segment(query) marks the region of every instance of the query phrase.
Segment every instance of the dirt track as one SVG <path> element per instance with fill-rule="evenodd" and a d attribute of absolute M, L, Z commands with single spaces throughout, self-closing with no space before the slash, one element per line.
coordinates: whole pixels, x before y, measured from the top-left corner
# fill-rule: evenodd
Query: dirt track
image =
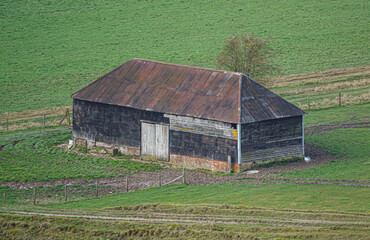
<path fill-rule="evenodd" d="M 51 213 L 33 212 L 11 211 L 6 211 L 1 214 L 14 215 L 36 215 L 50 217 L 79 218 L 124 221 L 147 222 L 171 222 L 194 223 L 238 224 L 261 224 L 261 222 L 268 222 L 269 225 L 282 225 L 294 227 L 309 224 L 317 224 L 324 225 L 328 224 L 345 225 L 368 225 L 367 218 L 366 216 L 363 221 L 346 221 L 339 218 L 334 220 L 322 219 L 304 219 L 282 218 L 276 219 L 269 217 L 242 216 L 222 216 L 202 215 L 200 219 L 199 216 L 192 214 L 179 214 L 157 213 L 151 213 L 150 218 L 146 215 L 141 216 L 139 212 L 136 216 L 127 216 L 123 217 L 119 216 L 105 216 L 85 214 L 73 214 Z"/>

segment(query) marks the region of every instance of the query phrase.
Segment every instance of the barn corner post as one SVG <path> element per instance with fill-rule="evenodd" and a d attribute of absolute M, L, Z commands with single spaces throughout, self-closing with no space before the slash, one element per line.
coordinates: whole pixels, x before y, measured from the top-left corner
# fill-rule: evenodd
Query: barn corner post
<path fill-rule="evenodd" d="M 304 115 L 302 115 L 302 155 L 305 156 L 304 141 Z"/>
<path fill-rule="evenodd" d="M 242 75 L 240 75 L 239 80 L 239 88 L 238 95 L 239 93 L 238 102 L 238 114 L 237 131 L 237 164 L 239 165 L 239 169 L 241 169 L 240 164 L 241 166 L 241 106 L 242 98 L 241 94 L 242 90 Z"/>
<path fill-rule="evenodd" d="M 238 150 L 238 163 L 240 166 L 241 162 L 241 125 L 242 124 L 238 123 L 237 128 L 238 134 L 237 136 L 238 140 L 237 138 Z"/>

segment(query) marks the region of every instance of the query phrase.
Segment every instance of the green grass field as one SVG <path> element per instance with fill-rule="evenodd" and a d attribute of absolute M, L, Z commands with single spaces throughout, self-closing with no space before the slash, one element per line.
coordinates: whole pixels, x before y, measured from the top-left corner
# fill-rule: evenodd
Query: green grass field
<path fill-rule="evenodd" d="M 283 174 L 283 176 L 288 177 L 318 178 L 335 179 L 370 180 L 370 137 L 370 128 L 345 128 L 329 131 L 325 131 L 312 134 L 306 134 L 305 139 L 306 143 L 315 146 L 323 148 L 327 152 L 339 159 L 339 161 L 333 161 L 321 166 L 311 168 L 304 171 L 296 171 Z M 311 126 L 337 123 L 339 125 L 344 122 L 355 123 L 362 122 L 366 122 L 370 115 L 370 103 L 361 105 L 357 105 L 309 111 L 305 118 L 305 126 Z"/>
<path fill-rule="evenodd" d="M 96 158 L 78 155 L 53 146 L 57 144 L 66 143 L 71 137 L 71 130 L 64 128 L 37 128 L 32 130 L 13 131 L 8 133 L 4 132 L 0 134 L 0 144 L 1 148 L 0 155 L 0 182 L 47 181 L 51 181 L 63 179 L 91 179 L 109 177 L 121 177 L 129 170 L 156 171 L 162 168 L 157 164 L 151 164 L 129 161 L 127 157 L 120 160 L 115 160 L 107 158 Z"/>
<path fill-rule="evenodd" d="M 45 205 L 53 208 L 92 209 L 100 209 L 108 207 L 116 207 L 126 205 L 137 205 L 151 203 L 192 204 L 218 204 L 245 205 L 250 207 L 282 209 L 308 210 L 325 211 L 360 212 L 369 212 L 370 206 L 367 200 L 368 190 L 360 187 L 336 186 L 300 184 L 243 184 L 224 183 L 220 184 L 191 186 L 179 185 L 160 187 L 153 187 L 149 189 L 145 189 L 122 195 L 112 195 L 98 199 L 93 199 L 67 203 L 63 204 L 55 204 Z"/>
<path fill-rule="evenodd" d="M 353 2 L 348 0 L 326 1 L 247 1 L 182 1 L 87 1 L 14 1 L 4 0 L 0 6 L 1 20 L 1 46 L 0 79 L 0 113 L 67 105 L 71 104 L 71 94 L 129 59 L 137 57 L 188 65 L 215 68 L 214 56 L 218 54 L 226 38 L 232 34 L 253 32 L 256 36 L 272 38 L 272 46 L 276 51 L 274 61 L 282 67 L 282 75 L 358 66 L 369 65 L 369 1 L 361 0 Z"/>
<path fill-rule="evenodd" d="M 0 6 L 1 45 L 0 78 L 0 130 L 6 129 L 6 120 L 9 119 L 10 129 L 31 128 L 6 132 L 0 131 L 0 183 L 12 182 L 53 181 L 72 179 L 93 179 L 119 177 L 136 170 L 157 172 L 161 165 L 130 161 L 125 156 L 120 159 L 90 157 L 53 147 L 71 139 L 71 130 L 65 127 L 33 127 L 42 125 L 43 113 L 47 113 L 47 121 L 53 124 L 59 120 L 65 109 L 44 109 L 72 104 L 71 94 L 133 57 L 215 69 L 215 58 L 227 37 L 233 34 L 253 32 L 257 37 L 269 37 L 276 53 L 272 59 L 281 67 L 281 76 L 275 76 L 266 83 L 269 88 L 291 102 L 306 110 L 305 127 L 318 125 L 368 122 L 370 115 L 369 69 L 370 2 L 365 0 L 303 1 L 225 1 L 139 1 L 104 1 L 100 0 L 82 1 L 22 1 L 3 0 Z M 189 239 L 368 239 L 370 218 L 369 187 L 301 183 L 257 184 L 230 182 L 218 184 L 190 186 L 183 184 L 154 187 L 96 198 L 84 199 L 72 190 L 87 190 L 95 186 L 70 185 L 70 201 L 64 202 L 64 184 L 39 189 L 40 204 L 32 205 L 33 189 L 12 189 L 7 186 L 0 186 L 0 196 L 8 192 L 6 205 L 0 208 L 0 238 L 7 239 Z M 308 144 L 320 147 L 338 159 L 319 166 L 300 171 L 287 172 L 281 175 L 290 178 L 306 178 L 356 181 L 370 180 L 370 133 L 369 128 L 345 128 L 306 134 L 305 139 Z M 28 212 L 98 216 L 94 219 L 75 218 L 59 216 L 19 216 Z M 338 107 L 338 93 L 342 94 L 342 106 Z M 118 219 L 131 216 L 130 220 Z"/>
<path fill-rule="evenodd" d="M 370 128 L 358 128 L 354 129 L 341 129 L 313 134 L 306 135 L 306 143 L 323 148 L 329 153 L 337 157 L 340 161 L 333 161 L 326 164 L 308 169 L 302 172 L 297 170 L 293 172 L 283 174 L 283 176 L 288 177 L 318 178 L 331 179 L 335 179 L 370 180 L 370 134 Z"/>
<path fill-rule="evenodd" d="M 296 105 L 306 110 L 327 108 L 339 105 L 339 92 L 340 94 L 340 101 L 342 106 L 365 103 L 370 102 L 370 91 L 369 87 L 370 83 L 370 67 L 363 67 L 361 68 L 336 70 L 296 75 L 274 78 L 268 83 L 268 87 L 281 96 Z"/>
<path fill-rule="evenodd" d="M 353 105 L 338 107 L 334 107 L 323 109 L 319 109 L 308 111 L 308 115 L 305 115 L 304 120 L 305 127 L 315 126 L 320 125 L 327 124 L 331 124 L 340 122 L 344 122 L 348 121 L 352 123 L 359 122 L 367 121 L 366 118 L 368 118 L 370 114 L 370 102 L 365 104 Z"/>

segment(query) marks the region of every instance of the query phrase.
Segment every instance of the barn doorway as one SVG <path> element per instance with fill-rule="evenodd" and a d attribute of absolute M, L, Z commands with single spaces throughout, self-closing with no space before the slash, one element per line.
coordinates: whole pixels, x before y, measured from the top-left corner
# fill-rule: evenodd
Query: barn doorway
<path fill-rule="evenodd" d="M 145 122 L 141 122 L 141 155 L 145 155 L 154 156 L 158 158 L 168 160 L 169 156 L 169 126 L 167 125 L 158 124 Z"/>

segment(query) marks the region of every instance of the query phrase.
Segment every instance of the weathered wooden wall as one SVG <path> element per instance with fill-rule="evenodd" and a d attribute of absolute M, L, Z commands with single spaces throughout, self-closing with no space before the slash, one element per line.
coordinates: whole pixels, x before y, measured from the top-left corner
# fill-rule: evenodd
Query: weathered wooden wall
<path fill-rule="evenodd" d="M 235 163 L 237 156 L 237 141 L 235 140 L 224 138 L 220 138 L 193 133 L 177 131 L 170 131 L 170 154 L 179 155 L 202 158 L 213 160 L 223 161 L 227 162 L 228 155 L 231 155 L 232 159 L 232 163 Z"/>
<path fill-rule="evenodd" d="M 170 155 L 179 155 L 227 162 L 228 155 L 232 155 L 232 162 L 235 163 L 237 156 L 237 144 L 235 127 L 231 124 L 188 117 L 183 117 L 148 111 L 138 110 L 130 108 L 78 100 L 74 99 L 73 137 L 80 138 L 120 146 L 134 147 L 140 150 L 141 142 L 141 120 L 158 123 L 170 124 L 169 137 L 170 142 L 169 147 Z"/>
<path fill-rule="evenodd" d="M 122 145 L 131 147 L 140 148 L 141 140 L 141 120 L 153 121 L 154 122 L 168 123 L 169 119 L 164 117 L 162 113 L 138 110 L 131 108 L 105 104 L 83 101 L 74 99 L 73 110 L 73 136 L 76 138 L 81 138 L 93 141 L 103 142 L 109 144 L 121 146 Z"/>
<path fill-rule="evenodd" d="M 303 154 L 302 149 L 302 116 L 296 116 L 298 117 L 293 117 L 270 120 L 241 125 L 241 141 L 242 163 L 249 162 L 255 162 L 263 160 L 293 156 Z"/>
<path fill-rule="evenodd" d="M 229 123 L 183 116 L 179 116 L 167 114 L 163 115 L 170 119 L 170 154 L 177 155 L 181 155 L 212 160 L 225 161 L 227 162 L 228 154 L 232 157 L 233 164 L 236 162 L 237 156 L 237 135 L 236 126 Z"/>
<path fill-rule="evenodd" d="M 218 137 L 237 140 L 237 135 L 236 124 L 234 125 L 227 123 L 216 121 L 184 116 L 180 116 L 165 114 L 164 116 L 170 119 L 170 129 L 174 131 L 179 131 L 183 132 L 194 133 L 209 136 Z"/>

